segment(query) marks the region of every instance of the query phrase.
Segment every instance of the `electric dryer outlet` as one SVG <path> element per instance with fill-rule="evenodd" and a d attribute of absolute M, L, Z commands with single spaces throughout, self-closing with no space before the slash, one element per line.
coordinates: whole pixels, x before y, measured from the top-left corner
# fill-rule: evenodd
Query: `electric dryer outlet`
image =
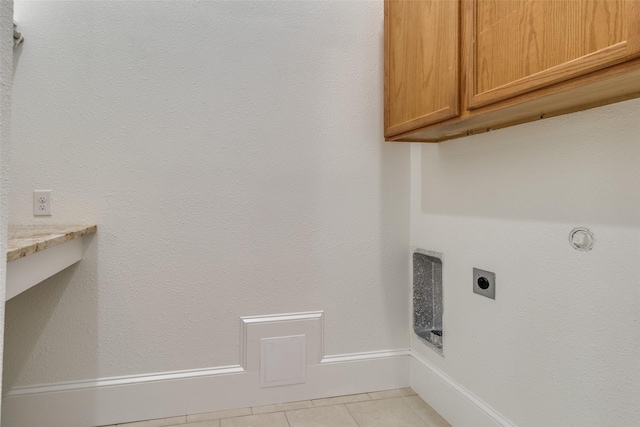
<path fill-rule="evenodd" d="M 477 268 L 473 268 L 473 292 L 480 295 L 493 299 L 495 299 L 495 288 L 496 286 L 495 273 Z"/>

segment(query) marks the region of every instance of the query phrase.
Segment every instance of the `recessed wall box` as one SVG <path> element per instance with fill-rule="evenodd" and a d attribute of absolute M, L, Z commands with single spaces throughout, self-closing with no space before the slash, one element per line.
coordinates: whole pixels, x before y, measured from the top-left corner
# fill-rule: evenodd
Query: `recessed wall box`
<path fill-rule="evenodd" d="M 421 339 L 429 344 L 438 352 L 442 354 L 443 342 L 443 298 L 442 275 L 442 260 L 437 254 L 420 250 L 416 250 L 413 255 L 413 323 L 414 331 Z"/>

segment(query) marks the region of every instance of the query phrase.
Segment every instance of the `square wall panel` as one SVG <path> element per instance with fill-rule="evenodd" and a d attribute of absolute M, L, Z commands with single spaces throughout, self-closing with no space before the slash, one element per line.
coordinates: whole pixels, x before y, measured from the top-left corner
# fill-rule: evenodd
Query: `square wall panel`
<path fill-rule="evenodd" d="M 303 383 L 306 381 L 306 335 L 298 335 L 285 337 L 267 338 L 261 339 L 260 384 L 260 388 Z"/>

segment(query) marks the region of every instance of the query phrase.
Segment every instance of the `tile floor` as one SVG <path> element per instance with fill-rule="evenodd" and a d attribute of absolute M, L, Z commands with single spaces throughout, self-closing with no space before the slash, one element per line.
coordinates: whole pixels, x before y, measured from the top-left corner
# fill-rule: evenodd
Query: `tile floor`
<path fill-rule="evenodd" d="M 368 393 L 256 407 L 144 421 L 117 425 L 119 427 L 188 427 L 451 427 L 444 419 L 409 388 Z"/>

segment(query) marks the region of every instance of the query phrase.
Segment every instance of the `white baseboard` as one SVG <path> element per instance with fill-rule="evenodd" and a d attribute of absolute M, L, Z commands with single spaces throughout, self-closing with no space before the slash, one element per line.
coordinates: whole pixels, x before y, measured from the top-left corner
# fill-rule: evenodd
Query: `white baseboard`
<path fill-rule="evenodd" d="M 263 316 L 241 317 L 241 346 L 239 365 L 201 369 L 31 386 L 6 390 L 2 400 L 2 427 L 91 427 L 192 414 L 360 393 L 411 386 L 418 394 L 455 427 L 515 427 L 510 422 L 420 355 L 408 349 L 392 350 L 325 356 L 323 341 L 323 311 Z M 260 344 L 265 338 L 304 336 L 306 360 L 304 383 L 261 388 Z"/>
<path fill-rule="evenodd" d="M 407 350 L 391 350 L 344 355 L 325 356 L 320 363 L 307 367 L 307 381 L 303 384 L 266 388 L 260 388 L 259 371 L 247 371 L 239 366 L 183 371 L 52 384 L 14 389 L 7 392 L 2 400 L 2 425 L 13 427 L 89 427 L 246 407 L 359 393 L 410 386 L 439 413 L 455 427 L 516 427 L 512 423 L 417 353 Z"/>
<path fill-rule="evenodd" d="M 451 424 L 456 427 L 515 427 L 515 425 L 485 403 L 430 362 L 415 352 L 411 350 L 410 369 L 410 384 L 414 391 L 440 414 Z"/>
<path fill-rule="evenodd" d="M 320 363 L 308 366 L 306 383 L 261 389 L 259 371 L 247 371 L 240 366 L 236 366 L 84 381 L 53 384 L 9 390 L 2 399 L 2 425 L 13 427 L 88 427 L 246 407 L 405 387 L 409 386 L 409 350 L 385 351 L 323 357 Z"/>

